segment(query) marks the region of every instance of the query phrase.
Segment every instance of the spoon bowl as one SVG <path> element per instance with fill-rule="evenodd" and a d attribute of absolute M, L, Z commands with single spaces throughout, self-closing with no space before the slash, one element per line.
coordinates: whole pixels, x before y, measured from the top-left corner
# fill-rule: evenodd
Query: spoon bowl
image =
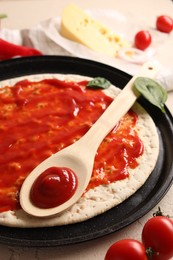
<path fill-rule="evenodd" d="M 84 187 L 86 187 L 90 179 L 89 173 L 92 172 L 93 164 L 89 161 L 87 164 L 87 158 L 82 157 L 82 159 L 79 158 L 79 154 L 83 151 L 76 149 L 72 145 L 58 152 L 58 156 L 55 154 L 45 160 L 34 169 L 29 175 L 26 180 L 23 184 L 20 193 L 20 202 L 24 211 L 32 215 L 39 217 L 45 217 L 49 216 L 54 215 L 64 210 L 77 201 L 84 191 Z M 54 167 L 65 167 L 73 170 L 77 177 L 78 183 L 77 188 L 73 196 L 66 202 L 57 207 L 49 208 L 47 209 L 43 208 L 43 209 L 36 206 L 31 202 L 30 197 L 30 193 L 31 187 L 33 183 L 43 171 L 53 166 Z"/>
<path fill-rule="evenodd" d="M 81 197 L 87 186 L 90 180 L 92 173 L 95 155 L 100 144 L 104 138 L 113 128 L 116 124 L 128 111 L 132 106 L 140 94 L 134 90 L 133 85 L 136 78 L 140 76 L 154 78 L 158 71 L 158 64 L 149 62 L 144 65 L 138 74 L 131 79 L 120 93 L 112 102 L 109 106 L 96 122 L 82 138 L 73 144 L 65 148 L 51 156 L 45 160 L 34 169 L 28 176 L 25 180 L 21 188 L 20 193 L 20 204 L 24 211 L 31 215 L 38 217 L 48 217 L 59 213 L 65 210 L 74 204 Z M 77 188 L 75 192 L 71 198 L 62 204 L 58 206 L 51 208 L 45 209 L 35 206 L 32 202 L 30 198 L 30 191 L 33 184 L 40 174 L 50 167 L 65 167 L 70 169 L 76 174 L 78 182 Z"/>

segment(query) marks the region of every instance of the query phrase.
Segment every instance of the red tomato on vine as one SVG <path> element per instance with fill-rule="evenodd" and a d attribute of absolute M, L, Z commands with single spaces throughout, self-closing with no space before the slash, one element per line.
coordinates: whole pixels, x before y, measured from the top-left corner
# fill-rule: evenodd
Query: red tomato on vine
<path fill-rule="evenodd" d="M 123 260 L 146 260 L 148 259 L 146 254 L 144 245 L 140 242 L 136 240 L 132 239 L 123 239 L 111 245 L 106 254 L 105 259 L 106 260 L 118 260 L 116 259 Z"/>
<path fill-rule="evenodd" d="M 167 260 L 173 257 L 173 221 L 169 218 L 165 216 L 155 216 L 147 221 L 144 226 L 143 228 L 142 235 L 142 241 L 147 250 L 148 249 L 152 250 L 153 254 L 151 259 L 154 260 Z"/>

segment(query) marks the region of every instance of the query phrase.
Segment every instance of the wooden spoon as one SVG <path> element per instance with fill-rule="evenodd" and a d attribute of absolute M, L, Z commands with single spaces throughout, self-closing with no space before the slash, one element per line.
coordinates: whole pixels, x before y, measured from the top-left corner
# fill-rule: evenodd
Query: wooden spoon
<path fill-rule="evenodd" d="M 129 81 L 125 87 L 109 106 L 96 122 L 82 138 L 78 141 L 48 158 L 36 167 L 28 176 L 25 180 L 21 188 L 20 193 L 20 204 L 24 211 L 34 216 L 41 217 L 47 217 L 61 212 L 73 205 L 80 198 L 87 186 L 90 180 L 93 168 L 94 161 L 95 155 L 100 144 L 106 135 L 112 130 L 115 125 L 128 111 L 132 106 L 136 100 L 139 96 L 138 92 L 134 90 L 133 85 L 135 79 L 140 76 L 154 78 L 158 70 L 158 64 L 146 63 L 142 68 L 140 72 Z M 33 184 L 40 174 L 44 172 L 47 169 L 54 166 L 55 167 L 67 167 L 74 171 L 77 177 L 78 181 L 78 186 L 73 196 L 68 200 L 64 203 L 59 206 L 47 209 L 37 207 L 31 202 L 30 197 L 30 191 Z"/>

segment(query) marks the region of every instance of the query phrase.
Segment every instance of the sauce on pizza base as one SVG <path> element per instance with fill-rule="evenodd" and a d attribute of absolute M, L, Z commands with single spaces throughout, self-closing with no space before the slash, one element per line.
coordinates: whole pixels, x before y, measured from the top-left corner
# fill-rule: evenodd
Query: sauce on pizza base
<path fill-rule="evenodd" d="M 33 82 L 26 80 L 19 81 L 13 87 L 7 86 L 0 90 L 0 212 L 18 209 L 20 208 L 18 197 L 21 185 L 28 174 L 42 161 L 54 153 L 71 144 L 83 136 L 92 125 L 109 105 L 113 99 L 106 95 L 100 90 L 94 90 L 86 88 L 87 81 L 74 82 L 70 81 L 63 81 L 56 79 L 44 79 L 44 80 Z M 86 191 L 99 185 L 108 184 L 117 180 L 121 180 L 129 176 L 128 168 L 136 168 L 138 164 L 137 158 L 141 156 L 143 152 L 143 145 L 135 129 L 137 116 L 131 109 L 120 121 L 102 142 L 96 154 L 93 172 L 91 179 Z"/>

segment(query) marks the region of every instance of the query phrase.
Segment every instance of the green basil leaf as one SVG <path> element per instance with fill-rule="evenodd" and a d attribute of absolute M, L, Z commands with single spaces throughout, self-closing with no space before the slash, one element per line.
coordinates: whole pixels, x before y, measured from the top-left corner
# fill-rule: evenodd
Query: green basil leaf
<path fill-rule="evenodd" d="M 165 89 L 158 83 L 156 81 L 149 78 L 141 77 L 137 77 L 134 82 L 134 86 L 137 90 L 142 95 L 151 103 L 156 106 L 160 108 L 162 112 L 165 112 L 164 105 L 167 99 L 167 93 Z"/>
<path fill-rule="evenodd" d="M 97 89 L 100 88 L 105 89 L 109 88 L 111 84 L 107 79 L 101 77 L 97 77 L 93 79 L 94 80 L 89 81 L 86 87 L 89 88 Z"/>

